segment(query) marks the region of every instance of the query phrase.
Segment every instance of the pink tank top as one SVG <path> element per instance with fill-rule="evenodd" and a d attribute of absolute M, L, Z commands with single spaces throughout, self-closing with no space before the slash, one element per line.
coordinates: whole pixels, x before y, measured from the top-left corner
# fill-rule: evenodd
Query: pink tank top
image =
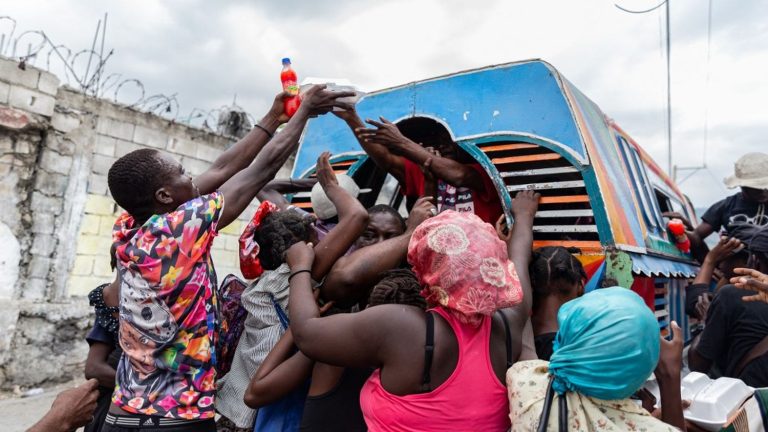
<path fill-rule="evenodd" d="M 476 328 L 463 323 L 440 307 L 433 310 L 447 320 L 455 334 L 458 344 L 458 361 L 455 370 L 445 382 L 431 392 L 401 396 L 393 395 L 383 388 L 380 379 L 380 369 L 375 370 L 361 390 L 360 401 L 366 424 L 371 432 L 406 431 L 504 431 L 510 428 L 509 409 L 506 388 L 500 383 L 493 370 L 489 354 L 491 317 L 484 318 L 480 326 Z"/>

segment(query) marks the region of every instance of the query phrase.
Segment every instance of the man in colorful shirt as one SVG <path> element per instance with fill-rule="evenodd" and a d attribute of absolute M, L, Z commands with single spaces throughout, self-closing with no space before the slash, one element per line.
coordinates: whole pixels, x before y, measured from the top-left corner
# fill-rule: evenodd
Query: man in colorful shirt
<path fill-rule="evenodd" d="M 494 224 L 503 212 L 500 199 L 495 186 L 485 170 L 454 142 L 448 130 L 441 124 L 429 118 L 416 117 L 403 120 L 396 125 L 382 118 L 381 121 L 366 120 L 377 129 L 367 129 L 354 110 L 334 113 L 345 120 L 354 132 L 363 148 L 379 167 L 385 170 L 399 181 L 402 193 L 406 198 L 406 206 L 409 210 L 420 196 L 434 196 L 439 212 L 450 209 L 459 212 L 472 212 L 486 222 Z"/>
<path fill-rule="evenodd" d="M 277 126 L 288 118 L 283 117 L 283 94 L 277 97 L 270 111 L 251 133 L 222 154 L 207 171 L 194 179 L 186 175 L 182 166 L 172 158 L 152 149 L 137 150 L 122 157 L 109 169 L 108 182 L 113 198 L 126 212 L 117 220 L 113 236 L 116 247 L 120 285 L 120 318 L 119 341 L 125 353 L 118 366 L 113 403 L 103 431 L 137 430 L 214 431 L 216 372 L 215 348 L 218 336 L 218 307 L 216 295 L 216 275 L 210 255 L 212 242 L 219 230 L 234 221 L 295 150 L 308 117 L 329 112 L 335 106 L 348 110 L 348 105 L 336 100 L 352 93 L 326 91 L 323 86 L 316 86 L 306 92 L 299 110 L 275 139 L 269 140 Z"/>

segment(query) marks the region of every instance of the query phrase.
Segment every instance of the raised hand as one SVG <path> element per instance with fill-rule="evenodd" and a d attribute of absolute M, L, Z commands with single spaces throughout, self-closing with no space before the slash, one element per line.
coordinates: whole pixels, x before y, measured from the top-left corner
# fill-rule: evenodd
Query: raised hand
<path fill-rule="evenodd" d="M 286 262 L 289 266 L 292 273 L 300 270 L 311 270 L 314 259 L 314 250 L 313 245 L 302 241 L 294 244 L 290 247 L 286 253 Z"/>
<path fill-rule="evenodd" d="M 338 186 L 339 184 L 335 174 L 329 161 L 330 156 L 330 152 L 325 151 L 318 157 L 317 162 L 316 175 L 319 183 L 326 192 L 329 187 Z"/>
<path fill-rule="evenodd" d="M 380 121 L 376 121 L 371 119 L 366 119 L 366 123 L 374 126 L 374 129 L 364 128 L 359 128 L 355 130 L 356 135 L 362 141 L 386 146 L 389 150 L 395 154 L 403 154 L 405 148 L 411 141 L 400 132 L 396 125 L 392 123 L 383 117 L 380 117 Z"/>
<path fill-rule="evenodd" d="M 313 85 L 307 91 L 303 93 L 300 110 L 303 108 L 310 117 L 321 115 L 331 111 L 336 107 L 346 110 L 352 109 L 353 105 L 339 100 L 347 97 L 354 96 L 355 92 L 347 91 L 336 92 L 326 90 L 326 85 Z"/>
<path fill-rule="evenodd" d="M 280 124 L 286 123 L 290 118 L 285 113 L 285 108 L 284 103 L 285 99 L 294 96 L 286 92 L 279 92 L 275 97 L 272 105 L 267 115 L 276 120 Z"/>
<path fill-rule="evenodd" d="M 754 269 L 742 268 L 736 268 L 733 273 L 737 275 L 729 280 L 738 288 L 746 289 L 748 290 L 757 291 L 757 294 L 749 296 L 742 297 L 742 301 L 762 301 L 768 303 L 768 275 L 762 273 Z"/>
<path fill-rule="evenodd" d="M 683 339 L 682 330 L 674 320 L 670 325 L 672 333 L 672 339 L 668 340 L 661 336 L 660 352 L 659 359 L 655 372 L 658 378 L 669 377 L 680 377 L 682 362 Z"/>
<path fill-rule="evenodd" d="M 419 225 L 427 219 L 437 214 L 437 210 L 431 201 L 433 197 L 429 196 L 418 198 L 412 209 L 407 220 L 407 231 L 413 232 Z"/>

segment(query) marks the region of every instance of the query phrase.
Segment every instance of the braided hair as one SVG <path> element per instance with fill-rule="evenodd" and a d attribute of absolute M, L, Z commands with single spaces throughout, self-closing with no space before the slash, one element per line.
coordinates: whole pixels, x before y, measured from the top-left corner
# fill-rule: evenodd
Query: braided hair
<path fill-rule="evenodd" d="M 579 249 L 550 246 L 535 249 L 529 270 L 534 297 L 544 297 L 554 294 L 568 295 L 571 291 L 570 287 L 578 284 L 588 277 L 581 263 L 573 254 L 580 252 Z"/>
<path fill-rule="evenodd" d="M 385 304 L 397 304 L 415 306 L 423 310 L 426 310 L 426 300 L 420 295 L 421 287 L 417 278 L 411 270 L 407 269 L 393 269 L 382 273 L 382 278 L 374 287 L 370 295 L 368 303 L 369 307 Z"/>
<path fill-rule="evenodd" d="M 262 266 L 266 270 L 273 270 L 283 264 L 286 251 L 294 244 L 301 241 L 309 241 L 312 230 L 311 220 L 294 211 L 287 210 L 270 213 L 264 218 L 254 233 L 254 238 L 260 247 L 258 257 Z"/>
<path fill-rule="evenodd" d="M 154 206 L 154 196 L 156 191 L 163 186 L 170 168 L 158 157 L 159 153 L 156 149 L 140 149 L 129 153 L 118 159 L 109 169 L 107 179 L 110 192 L 116 203 L 135 218 L 142 218 L 144 212 L 151 214 L 151 210 Z"/>

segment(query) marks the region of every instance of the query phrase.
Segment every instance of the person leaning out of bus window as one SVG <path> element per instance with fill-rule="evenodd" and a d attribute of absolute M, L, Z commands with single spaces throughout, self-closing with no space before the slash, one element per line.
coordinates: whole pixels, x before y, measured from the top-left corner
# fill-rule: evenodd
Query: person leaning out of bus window
<path fill-rule="evenodd" d="M 741 191 L 713 204 L 701 217 L 702 222 L 694 228 L 688 220 L 677 213 L 666 213 L 665 216 L 681 218 L 689 228 L 688 235 L 691 241 L 693 254 L 702 263 L 707 251 L 704 241 L 709 235 L 722 229 L 730 236 L 730 224 L 748 224 L 760 227 L 768 227 L 768 181 L 768 154 L 755 152 L 744 155 L 735 164 L 735 173 L 724 180 L 725 185 L 731 189 L 740 187 Z"/>
<path fill-rule="evenodd" d="M 749 277 L 755 278 L 759 282 L 765 282 L 760 275 L 768 272 L 768 229 L 743 224 L 732 228 L 736 237 L 748 239 L 742 241 L 749 254 L 748 267 L 734 269 L 735 277 L 731 279 L 731 284 L 721 287 L 716 293 L 711 303 L 704 312 L 705 326 L 700 335 L 693 340 L 688 356 L 688 363 L 691 370 L 707 373 L 714 367 L 724 376 L 738 378 L 753 387 L 768 387 L 768 304 L 760 300 L 766 296 L 758 292 L 760 285 L 749 281 Z"/>
<path fill-rule="evenodd" d="M 370 155 L 377 165 L 392 175 L 399 181 L 408 209 L 422 196 L 436 196 L 438 212 L 450 209 L 459 212 L 473 212 L 485 222 L 494 224 L 502 213 L 501 203 L 494 184 L 482 167 L 460 148 L 452 139 L 448 130 L 438 122 L 425 118 L 414 118 L 403 120 L 396 125 L 383 118 L 379 121 L 365 120 L 375 128 L 368 129 L 354 110 L 333 112 L 344 120 L 354 132 L 363 149 Z M 429 170 L 437 178 L 435 195 L 425 187 L 425 170 Z"/>

